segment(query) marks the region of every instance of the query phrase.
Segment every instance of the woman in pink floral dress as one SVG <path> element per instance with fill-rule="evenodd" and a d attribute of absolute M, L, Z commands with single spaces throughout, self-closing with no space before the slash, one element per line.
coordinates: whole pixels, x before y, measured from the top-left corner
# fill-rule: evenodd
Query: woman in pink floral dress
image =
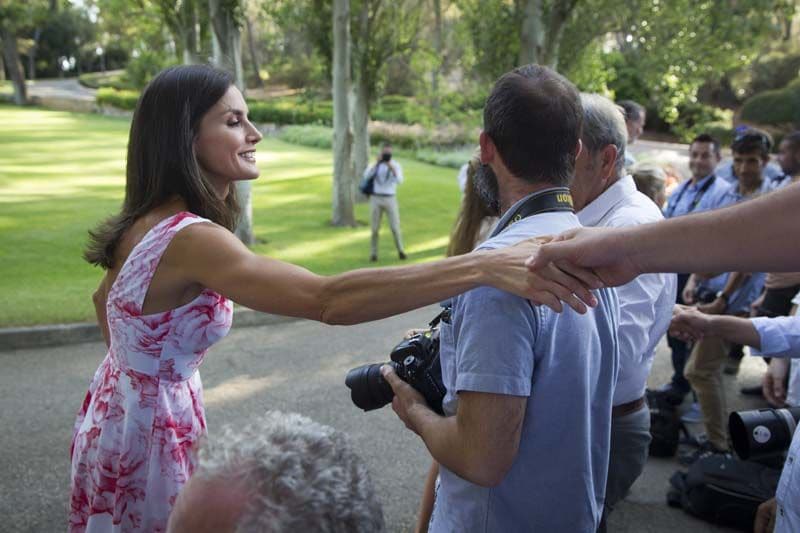
<path fill-rule="evenodd" d="M 164 70 L 144 90 L 133 118 L 128 149 L 125 198 L 121 212 L 94 230 L 85 257 L 90 262 L 107 270 L 94 298 L 98 319 L 109 350 L 94 376 L 76 422 L 72 444 L 70 531 L 163 532 L 178 493 L 194 470 L 197 443 L 206 430 L 199 367 L 208 348 L 228 332 L 232 317 L 232 301 L 260 311 L 344 324 L 373 320 L 439 301 L 484 283 L 557 307 L 559 298 L 579 310 L 584 306 L 572 293 L 589 303 L 593 297 L 576 281 L 565 276 L 562 285 L 544 284 L 529 274 L 523 263 L 539 244 L 532 241 L 516 247 L 456 257 L 433 263 L 390 269 L 364 269 L 328 277 L 318 276 L 302 268 L 251 253 L 231 232 L 238 215 L 233 182 L 258 178 L 254 147 L 262 136 L 247 118 L 247 104 L 227 73 L 205 66 L 183 66 Z"/>

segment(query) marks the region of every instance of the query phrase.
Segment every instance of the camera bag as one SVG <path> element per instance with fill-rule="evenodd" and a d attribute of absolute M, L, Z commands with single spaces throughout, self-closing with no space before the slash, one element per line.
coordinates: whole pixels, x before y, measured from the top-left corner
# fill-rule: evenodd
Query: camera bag
<path fill-rule="evenodd" d="M 729 454 L 714 454 L 700 458 L 691 465 L 686 473 L 677 470 L 670 479 L 670 488 L 666 499 L 670 506 L 679 507 L 688 513 L 709 522 L 734 528 L 744 531 L 752 531 L 758 506 L 775 495 L 781 471 L 758 463 L 738 459 Z"/>
<path fill-rule="evenodd" d="M 686 432 L 680 419 L 677 408 L 667 395 L 648 389 L 646 395 L 651 417 L 650 424 L 651 440 L 649 448 L 649 455 L 656 457 L 673 457 L 678 449 L 681 431 Z"/>
<path fill-rule="evenodd" d="M 377 174 L 378 169 L 378 165 L 376 165 L 374 170 L 367 176 L 362 179 L 359 185 L 359 189 L 362 194 L 369 196 L 374 193 L 374 184 Z"/>

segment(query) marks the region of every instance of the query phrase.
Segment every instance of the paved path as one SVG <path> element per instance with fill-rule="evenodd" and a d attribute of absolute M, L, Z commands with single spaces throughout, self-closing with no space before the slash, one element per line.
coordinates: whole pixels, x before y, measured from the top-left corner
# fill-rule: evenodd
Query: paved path
<path fill-rule="evenodd" d="M 328 326 L 306 321 L 236 330 L 211 350 L 202 369 L 210 432 L 218 432 L 224 423 L 240 424 L 270 408 L 298 412 L 347 432 L 372 471 L 391 533 L 411 530 L 419 492 L 428 462 L 427 452 L 419 440 L 402 426 L 390 409 L 365 414 L 353 407 L 343 381 L 346 370 L 362 363 L 380 361 L 406 329 L 424 324 L 436 312 L 433 307 L 392 318 L 349 328 Z M 93 372 L 104 354 L 100 342 L 59 347 L 0 352 L 0 450 L 0 514 L 1 532 L 52 532 L 65 530 L 68 474 L 68 454 L 72 423 Z M 631 495 L 611 517 L 612 532 L 712 532 L 725 531 L 690 518 L 681 511 L 668 508 L 665 503 L 666 480 L 677 467 L 676 461 L 653 459 Z M 668 355 L 662 345 L 654 367 L 652 383 L 663 383 L 670 374 Z M 747 383 L 756 380 L 763 363 L 754 357 L 744 363 L 740 381 Z M 743 406 L 741 395 L 731 394 L 735 408 Z"/>
<path fill-rule="evenodd" d="M 36 80 L 27 84 L 28 92 L 30 97 L 53 98 L 57 98 L 70 99 L 93 102 L 95 98 L 96 90 L 87 88 L 80 84 L 76 78 L 67 78 L 65 79 L 50 79 Z"/>

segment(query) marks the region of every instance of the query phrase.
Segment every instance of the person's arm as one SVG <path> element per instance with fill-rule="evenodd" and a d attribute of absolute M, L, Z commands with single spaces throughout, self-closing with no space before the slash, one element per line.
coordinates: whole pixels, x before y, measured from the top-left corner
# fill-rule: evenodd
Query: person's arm
<path fill-rule="evenodd" d="M 382 369 L 383 375 L 394 391 L 393 408 L 407 427 L 419 435 L 436 461 L 467 481 L 485 487 L 491 487 L 499 484 L 510 469 L 516 457 L 519 445 L 527 398 L 494 394 L 460 391 L 457 414 L 450 417 L 442 417 L 431 410 L 420 393 L 399 378 L 387 364 Z"/>
<path fill-rule="evenodd" d="M 431 465 L 427 474 L 419 507 L 416 526 L 414 532 L 417 533 L 427 533 L 433 510 L 435 501 L 435 486 L 439 471 L 439 464 L 434 460 Z"/>
<path fill-rule="evenodd" d="M 213 224 L 194 224 L 179 232 L 168 249 L 162 262 L 178 270 L 187 280 L 222 294 L 240 304 L 259 311 L 312 319 L 332 324 L 350 324 L 379 319 L 440 301 L 480 285 L 490 285 L 560 310 L 560 298 L 581 313 L 586 311 L 578 296 L 591 305 L 596 303 L 595 297 L 576 280 L 565 275 L 561 275 L 561 285 L 548 281 L 539 284 L 540 276 L 529 277 L 524 264 L 525 257 L 539 245 L 533 239 L 516 246 L 489 251 L 482 251 L 429 263 L 400 267 L 356 270 L 333 276 L 320 276 L 298 266 L 254 254 L 227 230 Z"/>
<path fill-rule="evenodd" d="M 707 304 L 699 304 L 697 309 L 709 314 L 724 314 L 728 308 L 731 298 L 735 291 L 749 278 L 750 274 L 741 272 L 733 272 L 728 275 L 725 285 L 718 296 L 712 301 Z"/>
<path fill-rule="evenodd" d="M 403 183 L 404 177 L 402 172 L 402 168 L 399 162 L 393 161 L 392 166 L 397 183 L 399 184 Z"/>
<path fill-rule="evenodd" d="M 108 286 L 108 275 L 106 274 L 101 281 L 96 291 L 93 293 L 92 298 L 96 314 L 97 322 L 107 347 L 110 347 L 110 333 L 108 325 L 106 307 L 109 287 Z"/>
<path fill-rule="evenodd" d="M 374 170 L 375 166 L 373 163 L 373 165 L 366 166 L 368 167 L 364 170 L 362 177 L 363 178 L 365 179 L 369 177 Z"/>
<path fill-rule="evenodd" d="M 669 334 L 674 337 L 689 341 L 696 340 L 708 336 L 720 337 L 734 344 L 741 344 L 759 348 L 761 344 L 760 336 L 750 319 L 726 315 L 719 315 L 707 314 L 695 308 L 676 305 L 672 321 L 670 325 Z"/>
<path fill-rule="evenodd" d="M 608 229 L 583 228 L 569 231 L 539 249 L 529 262 L 530 268 L 535 271 L 553 262 L 592 286 L 592 274 L 599 276 L 606 285 L 615 286 L 626 283 L 641 273 L 650 272 L 703 272 L 726 271 L 775 272 L 800 270 L 800 248 L 786 244 L 800 241 L 800 184 L 793 184 L 783 189 L 727 208 L 673 218 L 662 222 L 631 227 Z"/>

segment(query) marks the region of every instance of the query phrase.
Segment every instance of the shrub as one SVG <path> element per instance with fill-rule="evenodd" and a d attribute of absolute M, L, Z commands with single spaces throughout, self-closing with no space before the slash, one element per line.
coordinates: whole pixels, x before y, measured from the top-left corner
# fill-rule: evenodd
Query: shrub
<path fill-rule="evenodd" d="M 118 71 L 112 72 L 96 72 L 81 74 L 78 80 L 80 84 L 88 88 L 97 89 L 107 87 L 119 90 L 130 90 L 134 89 L 123 72 Z"/>
<path fill-rule="evenodd" d="M 328 149 L 332 148 L 333 140 L 333 131 L 330 127 L 315 125 L 297 125 L 283 127 L 278 134 L 278 138 L 289 143 Z"/>
<path fill-rule="evenodd" d="M 134 110 L 139 98 L 139 91 L 119 90 L 107 87 L 98 89 L 96 96 L 96 103 L 101 106 L 108 106 L 130 111 Z"/>
<path fill-rule="evenodd" d="M 448 151 L 444 151 L 429 149 L 422 149 L 415 152 L 415 158 L 422 161 L 435 165 L 453 168 L 459 168 L 470 160 L 473 154 L 474 148 L 470 147 L 463 147 L 461 148 Z"/>
<path fill-rule="evenodd" d="M 161 53 L 145 50 L 129 61 L 126 67 L 126 77 L 132 88 L 141 89 L 159 72 L 171 64 L 169 60 Z"/>
<path fill-rule="evenodd" d="M 277 100 L 261 101 L 249 100 L 248 105 L 250 112 L 250 119 L 255 122 L 266 123 L 272 123 L 281 125 L 300 124 L 312 124 L 333 125 L 333 113 L 331 108 L 322 105 L 316 106 L 312 109 L 309 105 L 293 100 Z"/>
<path fill-rule="evenodd" d="M 700 133 L 707 133 L 717 138 L 725 145 L 732 141 L 733 113 L 729 110 L 725 110 L 695 102 L 682 104 L 678 109 L 678 118 L 672 125 L 672 130 L 683 142 L 688 142 Z"/>
<path fill-rule="evenodd" d="M 758 124 L 777 125 L 792 124 L 796 127 L 800 127 L 800 78 L 782 89 L 765 91 L 746 100 L 741 110 L 741 120 Z"/>

